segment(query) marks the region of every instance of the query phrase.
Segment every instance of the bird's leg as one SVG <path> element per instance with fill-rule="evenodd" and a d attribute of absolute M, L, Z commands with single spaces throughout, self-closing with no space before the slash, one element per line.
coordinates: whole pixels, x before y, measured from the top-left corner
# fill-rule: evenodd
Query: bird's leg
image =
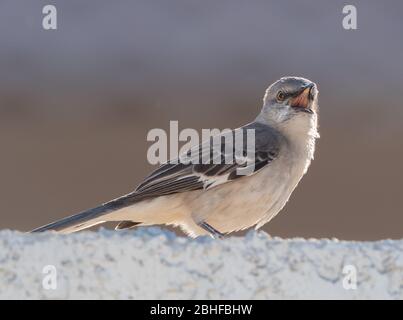
<path fill-rule="evenodd" d="M 209 233 L 213 238 L 220 238 L 220 239 L 224 237 L 225 235 L 207 223 L 205 222 L 201 222 L 197 224 L 199 226 Z"/>

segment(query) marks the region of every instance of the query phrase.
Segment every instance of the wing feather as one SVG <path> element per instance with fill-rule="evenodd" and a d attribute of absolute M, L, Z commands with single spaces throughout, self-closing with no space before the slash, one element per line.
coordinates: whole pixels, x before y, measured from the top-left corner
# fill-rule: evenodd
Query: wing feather
<path fill-rule="evenodd" d="M 252 151 L 247 149 L 246 139 L 244 138 L 244 142 L 242 155 L 235 155 L 235 147 L 228 151 L 233 153 L 229 154 L 225 147 L 225 135 L 223 134 L 219 137 L 221 142 L 220 148 L 213 149 L 212 137 L 210 140 L 192 148 L 180 157 L 163 164 L 153 172 L 138 186 L 134 192 L 126 196 L 125 199 L 130 201 L 131 198 L 136 201 L 143 199 L 189 191 L 208 189 L 235 179 L 243 178 L 244 174 L 239 174 L 238 169 L 250 169 L 252 165 L 254 170 L 250 170 L 250 174 L 254 174 L 271 163 L 278 155 L 280 148 L 282 136 L 274 129 L 264 124 L 254 123 L 238 129 L 246 135 L 246 129 L 255 129 L 255 149 L 252 150 L 254 157 L 252 161 L 246 157 Z M 211 160 L 207 163 L 202 162 L 207 152 Z M 223 163 L 232 156 L 232 163 Z M 185 163 L 180 161 L 186 155 L 187 162 Z M 228 134 L 235 135 L 235 130 L 231 130 Z M 240 157 L 244 160 L 242 164 L 238 161 Z"/>

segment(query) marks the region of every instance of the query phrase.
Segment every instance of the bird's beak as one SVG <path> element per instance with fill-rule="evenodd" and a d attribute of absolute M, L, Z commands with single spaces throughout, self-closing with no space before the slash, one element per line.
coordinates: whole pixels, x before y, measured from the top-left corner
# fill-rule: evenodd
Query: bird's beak
<path fill-rule="evenodd" d="M 301 92 L 294 97 L 292 98 L 290 103 L 291 107 L 299 111 L 305 112 L 308 113 L 313 113 L 313 111 L 310 107 L 312 102 L 314 98 L 313 92 L 314 84 L 310 84 L 305 88 L 303 88 Z"/>

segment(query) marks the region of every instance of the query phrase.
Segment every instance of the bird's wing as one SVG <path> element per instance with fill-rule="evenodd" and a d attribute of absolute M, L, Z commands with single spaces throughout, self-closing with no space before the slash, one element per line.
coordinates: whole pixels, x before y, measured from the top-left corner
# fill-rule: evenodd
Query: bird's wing
<path fill-rule="evenodd" d="M 264 124 L 257 123 L 253 123 L 235 130 L 230 130 L 203 143 L 191 149 L 177 159 L 166 163 L 162 165 L 152 173 L 139 185 L 135 191 L 124 197 L 126 201 L 132 200 L 136 202 L 140 200 L 166 195 L 183 192 L 211 188 L 221 184 L 253 174 L 270 164 L 278 155 L 280 148 L 282 136 L 272 128 Z M 243 136 L 240 147 L 235 149 L 235 144 L 228 146 L 228 136 L 234 141 L 239 142 L 236 137 L 237 133 Z M 254 144 L 250 145 L 247 139 L 247 129 L 254 129 Z M 205 161 L 206 154 L 209 158 L 209 161 Z"/>

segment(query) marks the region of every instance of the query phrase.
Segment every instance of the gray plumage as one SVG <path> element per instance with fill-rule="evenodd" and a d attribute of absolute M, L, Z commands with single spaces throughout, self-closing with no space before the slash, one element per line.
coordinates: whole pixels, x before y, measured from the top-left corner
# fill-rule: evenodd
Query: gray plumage
<path fill-rule="evenodd" d="M 313 83 L 303 78 L 290 77 L 281 79 L 267 89 L 262 110 L 254 122 L 240 128 L 226 132 L 191 149 L 177 159 L 173 159 L 162 165 L 149 175 L 133 192 L 97 207 L 33 230 L 33 232 L 52 230 L 67 233 L 81 230 L 106 221 L 121 221 L 116 228 L 121 229 L 131 228 L 138 225 L 165 224 L 178 225 L 191 236 L 207 234 L 215 236 L 247 228 L 255 225 L 259 227 L 271 219 L 284 205 L 302 176 L 306 171 L 313 156 L 315 138 L 317 138 L 317 89 Z M 233 138 L 238 134 L 242 135 L 241 154 L 235 152 L 235 145 L 228 149 L 226 144 L 229 137 Z M 252 151 L 247 143 L 247 130 L 254 130 L 255 142 Z M 210 156 L 207 162 L 202 158 L 206 153 Z M 218 142 L 213 150 L 213 139 Z"/>

